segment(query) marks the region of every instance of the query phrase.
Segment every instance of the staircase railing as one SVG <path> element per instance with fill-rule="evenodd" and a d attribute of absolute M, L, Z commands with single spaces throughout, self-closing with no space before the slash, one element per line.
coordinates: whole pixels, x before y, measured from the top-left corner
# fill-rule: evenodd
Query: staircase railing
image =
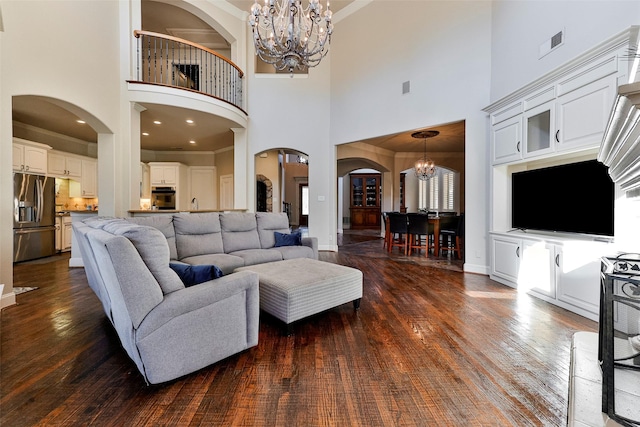
<path fill-rule="evenodd" d="M 137 38 L 137 56 L 136 77 L 138 82 L 179 88 L 208 95 L 231 104 L 243 110 L 242 99 L 242 70 L 230 60 L 216 52 L 200 45 L 186 40 L 162 34 L 136 30 L 133 35 Z"/>

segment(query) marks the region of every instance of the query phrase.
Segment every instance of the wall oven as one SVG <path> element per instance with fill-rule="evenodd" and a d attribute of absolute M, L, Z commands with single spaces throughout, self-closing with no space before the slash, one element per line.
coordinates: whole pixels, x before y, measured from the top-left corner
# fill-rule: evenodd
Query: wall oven
<path fill-rule="evenodd" d="M 176 210 L 176 192 L 175 187 L 152 187 L 151 196 L 151 202 L 153 209 L 164 210 Z"/>

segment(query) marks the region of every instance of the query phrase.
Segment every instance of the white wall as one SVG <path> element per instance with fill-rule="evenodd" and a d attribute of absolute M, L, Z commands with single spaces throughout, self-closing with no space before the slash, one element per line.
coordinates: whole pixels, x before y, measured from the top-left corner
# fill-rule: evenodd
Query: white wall
<path fill-rule="evenodd" d="M 11 293 L 13 280 L 12 271 L 12 197 L 11 146 L 12 128 L 11 97 L 18 95 L 39 95 L 53 98 L 64 102 L 99 132 L 119 132 L 119 94 L 120 82 L 119 63 L 119 14 L 121 10 L 119 2 L 105 1 L 80 2 L 74 1 L 40 1 L 18 2 L 1 2 L 3 26 L 1 53 L 0 112 L 0 163 L 0 253 L 1 264 L 0 282 L 5 284 L 5 294 Z"/>
<path fill-rule="evenodd" d="M 287 75 L 254 75 L 254 49 L 250 46 L 247 62 L 247 89 L 249 93 L 247 109 L 250 116 L 248 131 L 248 167 L 247 176 L 255 176 L 253 159 L 256 154 L 263 151 L 279 148 L 295 150 L 309 155 L 309 181 L 310 199 L 309 234 L 318 238 L 319 250 L 336 250 L 336 209 L 337 203 L 336 164 L 335 151 L 330 144 L 329 135 L 330 86 L 329 73 L 331 60 L 327 56 L 317 67 L 310 69 L 308 76 L 291 78 Z M 255 180 L 249 180 L 247 188 L 247 201 L 255 201 Z M 250 208 L 256 204 L 249 203 Z"/>
<path fill-rule="evenodd" d="M 488 189 L 487 124 L 485 115 L 480 111 L 489 101 L 491 30 L 491 3 L 479 1 L 421 1 L 375 1 L 336 24 L 331 50 L 331 142 L 338 144 L 466 119 L 466 207 L 467 217 L 465 270 L 487 273 Z M 402 84 L 410 80 L 411 92 L 402 96 Z"/>
<path fill-rule="evenodd" d="M 640 1 L 597 0 L 581 1 L 500 0 L 493 3 L 491 97 L 492 103 L 540 77 L 630 26 L 640 24 Z M 564 44 L 541 59 L 538 54 L 540 45 L 561 30 L 565 32 Z"/>

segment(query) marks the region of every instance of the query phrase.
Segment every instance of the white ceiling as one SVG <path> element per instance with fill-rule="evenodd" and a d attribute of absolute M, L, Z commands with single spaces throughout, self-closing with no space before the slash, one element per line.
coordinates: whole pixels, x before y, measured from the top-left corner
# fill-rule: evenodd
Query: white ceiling
<path fill-rule="evenodd" d="M 141 132 L 148 132 L 149 136 L 141 136 L 141 148 L 151 150 L 168 150 L 213 151 L 233 146 L 233 133 L 229 130 L 234 125 L 227 120 L 208 114 L 192 110 L 155 104 L 144 104 L 145 111 L 141 112 Z M 212 28 L 203 21 L 190 13 L 170 4 L 148 0 L 142 0 L 143 29 L 189 39 L 214 50 L 224 51 L 229 49 L 229 44 Z M 21 96 L 13 98 L 13 120 L 22 123 L 90 142 L 97 142 L 97 134 L 90 126 L 76 123 L 79 117 L 63 108 L 37 96 Z M 428 151 L 464 152 L 464 121 L 430 128 L 441 132 L 438 136 L 427 141 Z M 418 152 L 423 150 L 425 140 L 417 140 L 411 137 L 413 130 L 401 133 L 373 138 L 362 142 L 397 152 Z M 254 2 L 253 0 L 226 0 L 241 10 L 248 10 Z M 331 8 L 335 13 L 349 4 L 354 0 L 332 0 Z M 186 119 L 194 120 L 194 124 L 187 124 Z M 155 120 L 161 121 L 161 125 L 154 125 Z M 197 143 L 189 144 L 190 139 Z"/>

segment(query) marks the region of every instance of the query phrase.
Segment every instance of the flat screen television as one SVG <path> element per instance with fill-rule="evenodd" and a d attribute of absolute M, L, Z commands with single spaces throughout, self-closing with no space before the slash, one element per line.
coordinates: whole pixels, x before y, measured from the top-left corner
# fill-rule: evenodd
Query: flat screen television
<path fill-rule="evenodd" d="M 512 175 L 512 228 L 609 236 L 614 236 L 614 213 L 615 191 L 614 185 L 608 173 L 608 168 L 598 161 L 594 160 L 514 173 Z"/>

